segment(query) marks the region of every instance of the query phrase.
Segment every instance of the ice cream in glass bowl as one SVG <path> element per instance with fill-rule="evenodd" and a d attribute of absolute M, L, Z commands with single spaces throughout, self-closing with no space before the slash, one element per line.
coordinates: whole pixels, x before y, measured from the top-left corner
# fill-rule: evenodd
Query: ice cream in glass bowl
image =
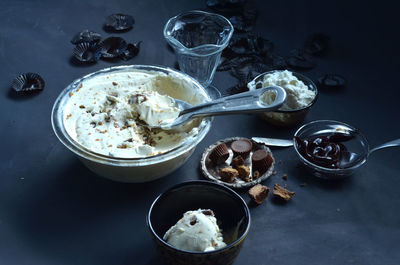
<path fill-rule="evenodd" d="M 167 175 L 184 163 L 193 152 L 197 144 L 203 139 L 210 129 L 211 123 L 211 118 L 196 119 L 187 124 L 180 131 L 167 131 L 159 129 L 152 129 L 148 126 L 175 119 L 179 112 L 174 103 L 174 99 L 182 100 L 194 105 L 210 101 L 210 97 L 206 93 L 204 87 L 186 74 L 164 67 L 140 65 L 110 67 L 90 74 L 76 80 L 64 89 L 55 101 L 52 112 L 51 119 L 54 132 L 61 142 L 69 149 L 76 154 L 87 167 L 98 175 L 114 180 L 124 182 L 147 182 Z"/>
<path fill-rule="evenodd" d="M 286 100 L 282 107 L 272 112 L 265 112 L 260 114 L 261 117 L 268 122 L 274 125 L 286 127 L 296 125 L 303 121 L 310 110 L 315 103 L 318 97 L 318 91 L 317 87 L 312 80 L 302 74 L 286 70 L 275 70 L 273 71 L 266 72 L 257 76 L 247 85 L 249 90 L 253 90 L 272 85 L 279 86 L 285 89 L 287 95 Z M 265 95 L 263 100 L 268 103 L 274 100 L 274 94 Z"/>

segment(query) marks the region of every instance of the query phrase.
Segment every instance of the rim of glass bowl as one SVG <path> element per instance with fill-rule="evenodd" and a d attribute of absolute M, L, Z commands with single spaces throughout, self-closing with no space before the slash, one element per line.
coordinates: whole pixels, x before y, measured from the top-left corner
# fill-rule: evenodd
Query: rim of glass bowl
<path fill-rule="evenodd" d="M 346 173 L 353 170 L 358 168 L 365 163 L 369 155 L 370 146 L 365 136 L 361 132 L 361 131 L 346 123 L 333 120 L 315 120 L 317 121 L 312 121 L 301 126 L 295 133 L 293 138 L 294 148 L 297 154 L 303 162 L 308 166 L 321 172 L 323 172 L 341 175 L 340 173 Z M 296 142 L 294 139 L 294 137 L 298 136 L 303 130 L 311 126 L 317 124 L 321 123 L 325 123 L 334 124 L 345 126 L 355 131 L 361 138 L 366 147 L 367 151 L 367 155 L 358 163 L 350 167 L 334 169 L 322 167 L 307 160 L 298 150 Z"/>
<path fill-rule="evenodd" d="M 251 223 L 251 216 L 250 211 L 246 203 L 242 197 L 236 192 L 230 188 L 221 184 L 210 181 L 204 180 L 193 180 L 191 181 L 186 181 L 175 185 L 169 188 L 165 191 L 158 195 L 151 205 L 147 214 L 146 219 L 146 223 L 148 227 L 151 232 L 157 239 L 160 242 L 165 246 L 179 252 L 190 254 L 203 255 L 212 254 L 217 252 L 221 252 L 234 246 L 240 243 L 247 235 L 250 229 Z M 239 200 L 243 206 L 246 216 L 249 220 L 245 230 L 237 239 L 224 247 L 219 249 L 204 252 L 183 250 L 175 247 L 169 244 L 161 237 L 155 232 L 151 220 L 151 214 L 154 207 L 157 202 L 164 196 L 168 193 L 175 189 L 179 188 L 187 185 L 207 185 L 214 186 L 227 191 L 233 194 L 235 198 Z"/>
<path fill-rule="evenodd" d="M 182 49 L 184 49 L 186 54 L 194 54 L 197 56 L 202 56 L 206 57 L 219 52 L 227 47 L 232 36 L 234 31 L 234 27 L 228 19 L 221 15 L 198 10 L 191 10 L 193 11 L 188 11 L 180 13 L 177 15 L 169 19 L 165 25 L 163 30 L 163 34 L 168 43 L 175 47 Z M 199 14 L 206 15 L 217 18 L 222 21 L 228 24 L 231 30 L 230 30 L 229 34 L 224 42 L 219 45 L 215 44 L 203 44 L 192 48 L 188 48 L 169 34 L 168 33 L 168 28 L 175 20 L 179 19 L 184 16 L 191 14 Z M 206 47 L 210 47 L 217 48 L 214 52 L 204 54 L 196 52 Z"/>
<path fill-rule="evenodd" d="M 311 88 L 311 90 L 315 92 L 315 96 L 313 100 L 310 103 L 310 104 L 302 108 L 294 110 L 279 110 L 279 109 L 272 112 L 285 113 L 294 113 L 309 109 L 314 105 L 318 97 L 319 93 L 317 87 L 313 81 L 311 79 L 304 75 L 299 73 L 288 70 L 289 71 L 296 77 L 302 81 L 307 87 Z M 257 83 L 261 77 L 268 74 L 273 74 L 271 73 L 286 71 L 284 70 L 273 70 L 271 71 L 265 72 L 258 75 L 251 81 L 250 80 L 249 84 L 252 83 L 255 85 L 250 86 L 248 85 L 249 90 L 255 89 Z"/>
<path fill-rule="evenodd" d="M 115 66 L 102 69 L 84 76 L 75 80 L 62 91 L 57 98 L 53 106 L 51 116 L 51 121 L 53 130 L 60 141 L 69 149 L 76 154 L 92 161 L 110 165 L 110 164 L 120 166 L 141 166 L 153 164 L 171 159 L 184 153 L 194 147 L 203 139 L 210 129 L 212 118 L 203 118 L 198 128 L 199 132 L 196 136 L 188 138 L 178 146 L 166 152 L 152 156 L 144 157 L 128 158 L 114 157 L 101 154 L 92 151 L 77 142 L 69 135 L 64 126 L 63 112 L 63 108 L 68 99 L 69 92 L 76 88 L 81 83 L 89 79 L 106 74 L 117 72 L 128 72 L 133 70 L 161 72 L 167 74 L 172 74 L 193 84 L 205 98 L 208 102 L 212 100 L 200 83 L 199 83 L 193 78 L 183 73 L 167 67 L 150 65 L 124 65 L 122 66 Z"/>

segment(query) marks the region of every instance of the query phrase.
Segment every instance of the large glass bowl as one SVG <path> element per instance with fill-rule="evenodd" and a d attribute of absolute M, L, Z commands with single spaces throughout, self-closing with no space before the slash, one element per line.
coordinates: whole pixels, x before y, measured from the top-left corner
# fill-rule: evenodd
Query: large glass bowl
<path fill-rule="evenodd" d="M 315 92 L 315 96 L 313 100 L 306 107 L 294 110 L 283 110 L 279 109 L 275 111 L 271 112 L 265 112 L 260 114 L 260 117 L 273 125 L 285 127 L 292 126 L 296 125 L 302 122 L 305 118 L 307 114 L 315 103 L 318 97 L 318 91 L 317 87 L 313 81 L 307 77 L 301 74 L 296 72 L 292 72 L 293 75 L 300 80 L 311 90 Z M 271 74 L 283 70 L 276 70 L 272 71 L 266 72 L 255 77 L 252 81 L 247 84 L 249 90 L 257 89 L 263 87 L 263 80 L 265 75 Z"/>
<path fill-rule="evenodd" d="M 99 175 L 116 181 L 125 182 L 148 182 L 164 176 L 170 173 L 182 165 L 189 157 L 193 152 L 198 143 L 203 139 L 210 129 L 212 119 L 205 118 L 198 122 L 198 133 L 192 137 L 186 138 L 180 145 L 173 149 L 162 154 L 141 158 L 123 158 L 113 157 L 96 153 L 86 148 L 80 144 L 69 135 L 64 125 L 64 110 L 69 98 L 69 93 L 86 81 L 101 77 L 112 73 L 129 72 L 129 73 L 154 71 L 163 73 L 171 76 L 182 84 L 181 90 L 170 96 L 187 101 L 194 105 L 210 101 L 210 99 L 203 86 L 190 76 L 172 69 L 164 67 L 140 65 L 131 65 L 129 66 L 119 66 L 107 68 L 87 75 L 74 81 L 62 91 L 56 100 L 53 107 L 51 117 L 52 126 L 56 135 L 65 146 L 77 155 L 82 162 L 91 170 Z"/>

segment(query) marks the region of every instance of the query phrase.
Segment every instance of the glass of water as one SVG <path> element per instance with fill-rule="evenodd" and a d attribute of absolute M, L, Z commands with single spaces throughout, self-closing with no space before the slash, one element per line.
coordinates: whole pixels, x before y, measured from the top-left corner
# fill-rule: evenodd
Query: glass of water
<path fill-rule="evenodd" d="M 200 11 L 188 11 L 171 18 L 165 25 L 163 33 L 165 38 L 175 51 L 176 57 L 181 71 L 193 77 L 207 89 L 212 90 L 210 86 L 221 57 L 222 51 L 228 44 L 233 33 L 234 29 L 230 21 L 221 15 Z M 220 94 L 218 90 L 214 93 Z M 216 95 L 209 95 L 212 97 Z"/>

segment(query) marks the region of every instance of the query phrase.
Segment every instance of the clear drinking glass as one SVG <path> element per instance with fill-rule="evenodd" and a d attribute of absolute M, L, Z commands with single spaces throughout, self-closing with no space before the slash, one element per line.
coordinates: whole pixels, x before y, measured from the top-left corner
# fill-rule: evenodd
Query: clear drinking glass
<path fill-rule="evenodd" d="M 206 88 L 210 86 L 217 67 L 219 63 L 222 51 L 228 44 L 234 30 L 230 21 L 221 15 L 199 11 L 189 11 L 180 14 L 168 20 L 164 28 L 164 37 L 174 50 L 181 71 L 193 77 Z"/>

